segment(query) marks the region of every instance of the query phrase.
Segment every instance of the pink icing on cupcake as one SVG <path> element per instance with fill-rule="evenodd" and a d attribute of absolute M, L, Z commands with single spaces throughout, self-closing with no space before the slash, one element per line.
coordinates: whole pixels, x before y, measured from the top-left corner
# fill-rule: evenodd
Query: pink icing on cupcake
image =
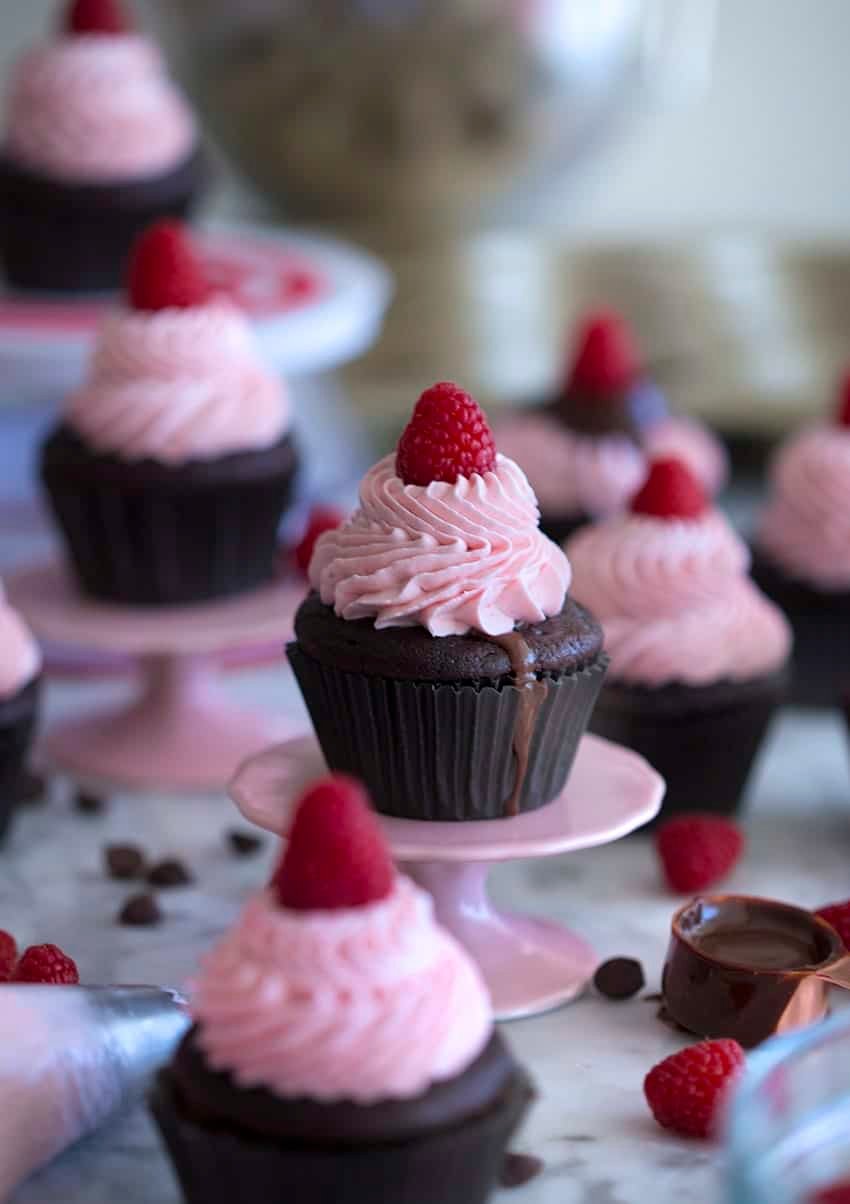
<path fill-rule="evenodd" d="M 263 1087 L 283 1097 L 370 1102 L 417 1097 L 432 1084 L 460 1075 L 483 1050 L 493 1031 L 491 1005 L 478 970 L 453 938 L 435 922 L 431 897 L 406 878 L 394 874 L 379 826 L 361 788 L 349 779 L 333 776 L 316 784 L 298 804 L 284 859 L 269 889 L 251 900 L 233 928 L 204 962 L 192 996 L 199 1043 L 212 1068 L 229 1072 L 239 1087 Z"/>
<path fill-rule="evenodd" d="M 823 591 L 842 591 L 850 589 L 850 429 L 841 425 L 816 424 L 805 428 L 786 441 L 775 457 L 770 469 L 771 497 L 761 517 L 757 537 L 758 547 L 790 577 L 807 583 Z"/>
<path fill-rule="evenodd" d="M 94 449 L 130 460 L 152 458 L 168 465 L 270 447 L 288 431 L 290 416 L 288 400 L 281 381 L 263 363 L 246 318 L 224 299 L 209 298 L 187 231 L 177 222 L 155 224 L 138 240 L 130 274 L 131 299 L 143 281 L 145 308 L 118 311 L 106 320 L 100 332 L 85 385 L 66 402 L 65 419 Z"/>
<path fill-rule="evenodd" d="M 26 166 L 64 180 L 97 183 L 147 177 L 170 171 L 189 155 L 197 139 L 196 123 L 185 101 L 169 79 L 161 55 L 150 39 L 137 33 L 65 35 L 30 51 L 15 65 L 7 100 L 6 153 Z"/>
<path fill-rule="evenodd" d="M 562 551 L 539 531 L 537 501 L 523 472 L 511 459 L 498 455 L 494 471 L 426 485 L 405 485 L 396 474 L 395 455 L 386 456 L 366 474 L 360 489 L 360 506 L 348 522 L 318 539 L 309 570 L 310 583 L 342 619 L 374 618 L 376 627 L 424 625 L 434 636 L 464 634 L 472 629 L 495 636 L 509 631 L 519 622 L 538 622 L 561 611 L 570 581 L 570 567 Z"/>
<path fill-rule="evenodd" d="M 0 698 L 7 699 L 19 692 L 36 676 L 41 666 L 41 656 L 39 648 L 19 614 L 2 596 L 2 587 L 0 587 Z"/>
<path fill-rule="evenodd" d="M 566 545 L 574 571 L 574 596 L 597 616 L 603 627 L 611 679 L 654 687 L 677 682 L 697 686 L 725 679 L 743 680 L 776 671 L 788 659 L 791 643 L 790 629 L 783 615 L 756 587 L 748 576 L 749 552 L 720 512 L 694 504 L 696 483 L 683 465 L 671 460 L 659 462 L 659 487 L 652 474 L 638 498 L 645 512 L 612 517 L 578 531 Z M 670 475 L 666 484 L 672 504 L 664 515 L 661 464 Z M 690 517 L 676 517 L 674 487 Z M 677 469 L 673 486 L 671 468 Z"/>

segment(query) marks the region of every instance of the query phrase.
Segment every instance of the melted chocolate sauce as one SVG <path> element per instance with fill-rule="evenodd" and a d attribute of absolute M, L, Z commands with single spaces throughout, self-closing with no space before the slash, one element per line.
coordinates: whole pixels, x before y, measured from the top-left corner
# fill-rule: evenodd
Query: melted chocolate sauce
<path fill-rule="evenodd" d="M 537 679 L 534 668 L 535 658 L 521 632 L 513 631 L 500 635 L 487 637 L 506 651 L 510 661 L 515 685 L 519 692 L 518 708 L 513 733 L 513 747 L 516 769 L 513 788 L 503 808 L 506 817 L 518 814 L 520 797 L 528 768 L 531 742 L 533 737 L 538 713 L 548 693 L 547 681 Z"/>

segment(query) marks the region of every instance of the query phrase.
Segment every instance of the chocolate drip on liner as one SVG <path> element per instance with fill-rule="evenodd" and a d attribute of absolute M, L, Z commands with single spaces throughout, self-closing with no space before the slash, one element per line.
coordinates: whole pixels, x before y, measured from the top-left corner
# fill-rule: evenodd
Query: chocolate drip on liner
<path fill-rule="evenodd" d="M 504 649 L 509 658 L 515 686 L 519 693 L 517 713 L 513 734 L 513 747 L 516 769 L 513 787 L 503 807 L 505 816 L 516 816 L 519 811 L 519 801 L 528 769 L 530 749 L 538 714 L 548 692 L 547 682 L 537 678 L 534 667 L 536 660 L 535 656 L 521 632 L 515 630 L 501 635 L 488 635 L 487 638 Z"/>

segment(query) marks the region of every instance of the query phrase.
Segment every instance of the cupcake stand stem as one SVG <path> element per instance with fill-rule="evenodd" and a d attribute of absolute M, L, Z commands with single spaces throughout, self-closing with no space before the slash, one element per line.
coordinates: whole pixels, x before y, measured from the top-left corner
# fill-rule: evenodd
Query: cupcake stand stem
<path fill-rule="evenodd" d="M 223 787 L 244 758 L 295 730 L 296 723 L 236 707 L 218 686 L 220 651 L 246 639 L 279 640 L 281 651 L 290 634 L 293 614 L 303 588 L 279 583 L 240 597 L 206 605 L 174 608 L 133 608 L 89 602 L 78 594 L 60 566 L 53 564 L 20 571 L 7 581 L 7 593 L 40 638 L 95 652 L 131 654 L 138 659 L 140 688 L 135 698 L 122 708 L 97 711 L 57 725 L 47 732 L 43 748 L 52 765 L 91 786 L 199 790 Z"/>
<path fill-rule="evenodd" d="M 662 779 L 636 754 L 589 734 L 583 738 L 569 781 L 559 797 L 539 810 L 508 819 L 461 823 L 445 823 L 384 818 L 382 823 L 396 859 L 433 895 L 438 918 L 474 956 L 487 982 L 499 1020 L 534 1015 L 574 999 L 580 994 L 598 964 L 595 954 L 583 940 L 556 922 L 497 909 L 487 895 L 487 874 L 497 862 L 543 857 L 609 843 L 650 821 L 659 810 L 664 788 Z M 326 770 L 315 736 L 303 736 L 254 756 L 242 766 L 231 785 L 231 793 L 244 816 L 259 826 L 280 834 L 287 830 L 290 810 L 303 785 Z"/>

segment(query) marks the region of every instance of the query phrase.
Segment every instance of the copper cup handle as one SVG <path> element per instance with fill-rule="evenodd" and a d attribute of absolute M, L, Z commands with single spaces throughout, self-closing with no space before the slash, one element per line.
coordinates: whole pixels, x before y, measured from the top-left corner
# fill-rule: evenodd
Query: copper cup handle
<path fill-rule="evenodd" d="M 817 977 L 837 987 L 850 990 L 850 954 L 846 954 L 816 973 Z"/>

